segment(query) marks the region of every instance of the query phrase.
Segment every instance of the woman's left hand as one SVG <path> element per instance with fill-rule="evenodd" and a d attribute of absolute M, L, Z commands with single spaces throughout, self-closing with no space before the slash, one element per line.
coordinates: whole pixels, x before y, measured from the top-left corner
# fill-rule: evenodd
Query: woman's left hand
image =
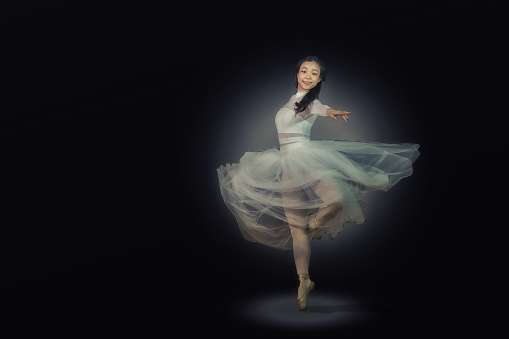
<path fill-rule="evenodd" d="M 335 116 L 340 116 L 346 121 L 344 122 L 348 122 L 349 116 L 347 115 L 351 113 L 351 112 L 335 110 L 331 108 L 328 108 L 327 111 L 327 115 L 331 118 L 335 120 L 337 120 L 339 119 Z"/>

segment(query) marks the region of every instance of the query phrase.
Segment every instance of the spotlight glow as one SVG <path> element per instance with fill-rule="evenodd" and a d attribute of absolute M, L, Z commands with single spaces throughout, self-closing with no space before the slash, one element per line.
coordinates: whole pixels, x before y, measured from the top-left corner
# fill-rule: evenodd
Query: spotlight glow
<path fill-rule="evenodd" d="M 298 311 L 296 297 L 294 294 L 280 294 L 272 295 L 262 298 L 257 298 L 247 302 L 242 306 L 241 311 L 245 318 L 254 322 L 276 327 L 307 328 L 316 327 L 332 326 L 336 327 L 350 327 L 364 321 L 389 314 L 395 314 L 395 311 L 385 309 L 376 303 L 364 302 L 356 298 L 348 296 L 342 296 L 320 293 L 312 293 L 309 298 L 308 303 L 308 307 L 306 311 Z"/>

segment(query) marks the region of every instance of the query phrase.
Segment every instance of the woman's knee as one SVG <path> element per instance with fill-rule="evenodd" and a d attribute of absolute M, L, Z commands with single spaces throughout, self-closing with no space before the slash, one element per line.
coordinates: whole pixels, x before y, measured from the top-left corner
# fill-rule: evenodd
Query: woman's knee
<path fill-rule="evenodd" d="M 302 227 L 294 226 L 290 225 L 290 228 L 291 234 L 293 238 L 298 237 L 304 236 L 307 237 L 307 233 L 306 228 Z"/>

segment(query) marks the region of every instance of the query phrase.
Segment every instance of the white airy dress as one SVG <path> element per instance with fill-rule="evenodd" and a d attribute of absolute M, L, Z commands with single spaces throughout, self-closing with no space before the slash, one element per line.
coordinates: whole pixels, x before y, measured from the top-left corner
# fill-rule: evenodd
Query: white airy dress
<path fill-rule="evenodd" d="M 332 239 L 343 229 L 343 225 L 348 222 L 363 223 L 365 219 L 362 209 L 365 196 L 373 191 L 387 191 L 401 179 L 412 174 L 412 163 L 419 157 L 418 144 L 405 143 L 401 144 L 332 140 L 310 140 L 311 128 L 317 116 L 327 116 L 326 111 L 329 106 L 321 104 L 320 100 L 314 100 L 303 113 L 295 114 L 294 106 L 307 92 L 301 92 L 292 96 L 287 104 L 277 112 L 275 119 L 280 145 L 280 149 L 274 147 L 262 152 L 246 152 L 241 158 L 239 163 L 222 165 L 217 169 L 221 194 L 226 204 L 235 217 L 241 232 L 246 240 L 258 242 L 272 247 L 284 250 L 292 249 L 292 240 L 289 226 L 308 228 L 310 238 L 317 239 L 326 234 Z M 318 228 L 310 228 L 309 223 L 319 210 L 322 210 L 328 206 L 336 206 L 340 212 Z"/>

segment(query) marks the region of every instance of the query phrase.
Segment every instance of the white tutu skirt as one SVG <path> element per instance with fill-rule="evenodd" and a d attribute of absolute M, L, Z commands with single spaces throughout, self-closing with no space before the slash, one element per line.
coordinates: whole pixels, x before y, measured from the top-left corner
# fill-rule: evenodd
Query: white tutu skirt
<path fill-rule="evenodd" d="M 243 155 L 238 164 L 227 164 L 217 169 L 221 194 L 226 204 L 235 217 L 241 232 L 246 240 L 258 242 L 278 249 L 287 250 L 292 248 L 290 226 L 304 228 L 312 239 L 320 238 L 326 234 L 332 239 L 343 229 L 343 225 L 348 222 L 362 223 L 366 220 L 362 210 L 364 205 L 363 201 L 367 194 L 376 191 L 386 191 L 403 178 L 412 175 L 412 163 L 419 157 L 418 144 L 386 144 L 382 143 L 332 140 L 314 140 L 285 146 L 281 150 L 273 148 L 260 152 L 248 152 Z M 316 224 L 315 219 L 328 221 Z M 327 214 L 327 218 L 320 218 L 321 214 Z"/>

